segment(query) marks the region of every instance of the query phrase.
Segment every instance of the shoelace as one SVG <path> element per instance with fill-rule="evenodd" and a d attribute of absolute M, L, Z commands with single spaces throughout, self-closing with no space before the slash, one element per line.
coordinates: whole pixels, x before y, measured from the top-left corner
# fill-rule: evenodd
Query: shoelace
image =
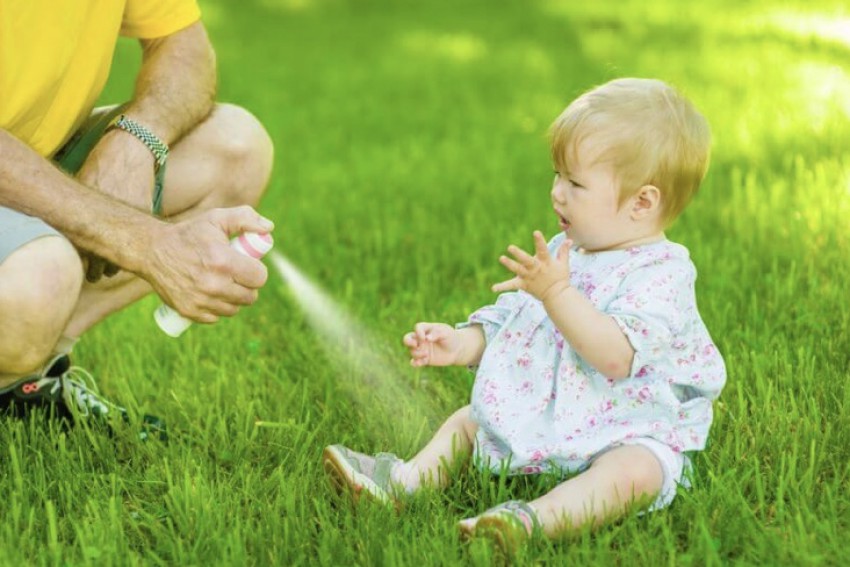
<path fill-rule="evenodd" d="M 84 368 L 72 365 L 60 378 L 62 383 L 64 400 L 69 407 L 74 404 L 83 418 L 93 412 L 97 415 L 106 415 L 111 409 L 115 409 L 118 413 L 123 413 L 123 408 L 106 400 L 100 396 L 94 377 Z"/>

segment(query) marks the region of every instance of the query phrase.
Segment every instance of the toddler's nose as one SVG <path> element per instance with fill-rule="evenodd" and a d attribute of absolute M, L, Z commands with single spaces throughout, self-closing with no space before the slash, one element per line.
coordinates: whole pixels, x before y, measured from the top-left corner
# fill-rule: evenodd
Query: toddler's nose
<path fill-rule="evenodd" d="M 559 204 L 564 204 L 563 192 L 559 188 L 560 184 L 557 180 L 553 185 L 552 189 L 550 192 L 550 196 L 553 202 Z"/>

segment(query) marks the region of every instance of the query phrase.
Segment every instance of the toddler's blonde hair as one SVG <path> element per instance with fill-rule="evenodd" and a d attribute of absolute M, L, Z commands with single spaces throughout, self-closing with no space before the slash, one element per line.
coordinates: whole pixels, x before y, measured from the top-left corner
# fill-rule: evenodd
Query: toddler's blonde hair
<path fill-rule="evenodd" d="M 665 227 L 679 215 L 695 194 L 708 168 L 711 139 L 708 123 L 691 103 L 673 88 L 660 80 L 631 78 L 622 78 L 608 82 L 585 93 L 571 103 L 553 123 L 550 130 L 552 159 L 559 172 L 569 172 L 568 161 L 574 159 L 578 145 L 588 140 L 602 150 L 597 159 L 612 162 L 619 186 L 621 205 L 644 185 L 652 185 L 660 189 L 662 222 Z"/>

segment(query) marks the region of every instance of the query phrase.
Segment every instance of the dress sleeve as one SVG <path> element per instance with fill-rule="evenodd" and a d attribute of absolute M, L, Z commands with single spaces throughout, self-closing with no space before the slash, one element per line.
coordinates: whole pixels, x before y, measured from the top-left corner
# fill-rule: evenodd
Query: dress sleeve
<path fill-rule="evenodd" d="M 201 13 L 196 0 L 127 0 L 124 10 L 121 29 L 121 35 L 130 37 L 150 39 L 166 36 L 185 28 L 199 20 Z"/>
<path fill-rule="evenodd" d="M 476 324 L 481 325 L 487 342 L 490 343 L 492 339 L 501 328 L 520 299 L 517 292 L 507 292 L 501 294 L 497 299 L 495 304 L 482 307 L 471 314 L 466 322 L 457 324 L 456 328 L 460 329 Z"/>
<path fill-rule="evenodd" d="M 640 371 L 663 356 L 668 355 L 674 338 L 681 335 L 690 321 L 694 320 L 696 308 L 694 289 L 696 274 L 693 264 L 689 261 L 678 259 L 639 268 L 624 278 L 617 296 L 605 310 L 617 323 L 630 342 L 635 352 L 630 376 L 640 375 Z"/>

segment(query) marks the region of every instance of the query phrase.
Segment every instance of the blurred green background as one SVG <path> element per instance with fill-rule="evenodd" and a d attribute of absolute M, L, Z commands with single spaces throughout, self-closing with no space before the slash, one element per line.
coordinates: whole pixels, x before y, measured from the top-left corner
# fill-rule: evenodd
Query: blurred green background
<path fill-rule="evenodd" d="M 106 394 L 135 412 L 148 411 L 167 419 L 172 442 L 138 445 L 128 431 L 111 438 L 85 430 L 43 432 L 32 423 L 9 422 L 2 439 L 9 473 L 1 482 L 8 494 L 1 559 L 5 564 L 262 564 L 397 565 L 491 564 L 493 551 L 481 542 L 462 546 L 453 523 L 509 497 L 533 497 L 553 480 L 506 480 L 473 474 L 446 492 L 418 495 L 402 515 L 371 506 L 357 510 L 333 500 L 320 468 L 321 447 L 339 441 L 364 451 L 390 450 L 408 458 L 454 409 L 466 403 L 473 376 L 463 369 L 410 369 L 399 339 L 417 320 L 457 321 L 494 298 L 488 287 L 505 276 L 496 258 L 510 242 L 528 246 L 534 228 L 552 236 L 558 228 L 547 197 L 552 177 L 545 130 L 571 99 L 590 87 L 620 76 L 658 77 L 680 88 L 706 114 L 714 133 L 711 170 L 697 198 L 667 234 L 690 249 L 700 274 L 697 289 L 701 313 L 727 362 L 729 382 L 717 406 L 709 448 L 696 459 L 695 486 L 665 511 L 624 521 L 568 543 L 536 542 L 518 562 L 530 564 L 841 564 L 850 517 L 848 477 L 850 458 L 850 336 L 848 311 L 850 179 L 850 17 L 844 2 L 639 2 L 308 0 L 200 1 L 219 59 L 220 99 L 247 107 L 265 124 L 276 145 L 275 173 L 259 210 L 276 221 L 276 247 L 331 295 L 360 325 L 351 345 L 329 344 L 307 323 L 292 290 L 274 272 L 255 307 L 212 327 L 194 328 L 176 342 L 159 333 L 150 316 L 158 300 L 150 297 L 96 328 L 77 348 L 77 362 L 89 368 Z M 129 98 L 139 57 L 136 43 L 122 40 L 103 103 Z M 341 355 L 353 349 L 371 353 L 365 362 Z"/>

